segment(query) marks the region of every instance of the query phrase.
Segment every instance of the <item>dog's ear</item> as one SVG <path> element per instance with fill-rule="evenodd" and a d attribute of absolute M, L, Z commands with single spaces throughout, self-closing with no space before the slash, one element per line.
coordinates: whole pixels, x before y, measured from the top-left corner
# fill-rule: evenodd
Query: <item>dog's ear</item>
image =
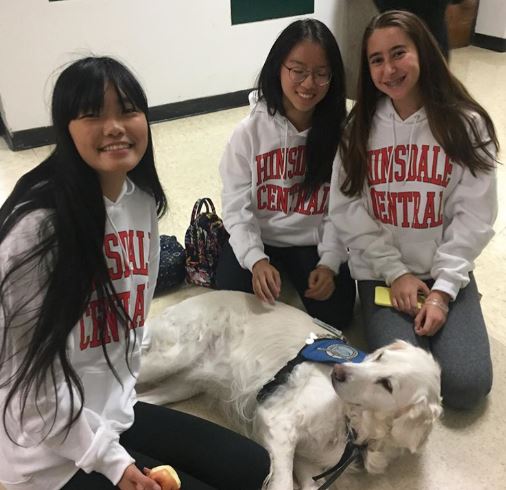
<path fill-rule="evenodd" d="M 423 396 L 405 410 L 399 416 L 394 419 L 391 434 L 393 440 L 399 447 L 406 448 L 412 453 L 416 452 L 426 440 L 432 428 L 434 421 L 441 415 L 442 409 L 439 403 L 429 402 L 426 396 Z"/>

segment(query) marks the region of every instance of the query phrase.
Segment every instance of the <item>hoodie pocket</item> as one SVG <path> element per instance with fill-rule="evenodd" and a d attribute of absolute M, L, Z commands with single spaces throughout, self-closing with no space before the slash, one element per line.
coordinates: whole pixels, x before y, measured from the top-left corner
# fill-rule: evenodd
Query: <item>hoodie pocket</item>
<path fill-rule="evenodd" d="M 404 241 L 400 241 L 399 245 L 399 249 L 401 253 L 403 262 L 413 274 L 425 275 L 430 273 L 437 248 L 437 244 L 435 240 L 427 240 L 419 242 Z"/>

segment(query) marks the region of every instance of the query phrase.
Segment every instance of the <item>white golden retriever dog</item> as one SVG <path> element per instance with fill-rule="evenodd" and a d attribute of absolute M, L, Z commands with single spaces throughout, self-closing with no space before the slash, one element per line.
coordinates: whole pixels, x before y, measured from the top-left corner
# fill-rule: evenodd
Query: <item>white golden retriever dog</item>
<path fill-rule="evenodd" d="M 264 487 L 270 490 L 293 490 L 295 477 L 297 486 L 305 490 L 320 488 L 312 477 L 335 465 L 343 455 L 350 433 L 360 449 L 363 465 L 369 473 L 383 472 L 390 460 L 406 450 L 414 453 L 427 438 L 434 422 L 441 412 L 440 393 L 440 369 L 430 354 L 421 349 L 400 341 L 373 352 L 360 364 L 347 363 L 338 365 L 305 362 L 296 366 L 286 381 L 264 400 L 257 403 L 257 394 L 285 364 L 298 354 L 310 332 L 328 333 L 318 327 L 309 315 L 293 307 L 280 303 L 273 306 L 261 303 L 255 296 L 241 292 L 217 291 L 196 296 L 166 309 L 163 314 L 149 322 L 146 334 L 150 343 L 144 354 L 138 386 L 141 400 L 159 404 L 180 401 L 203 391 L 218 400 L 227 420 L 231 426 L 263 445 L 271 455 L 271 474 Z"/>

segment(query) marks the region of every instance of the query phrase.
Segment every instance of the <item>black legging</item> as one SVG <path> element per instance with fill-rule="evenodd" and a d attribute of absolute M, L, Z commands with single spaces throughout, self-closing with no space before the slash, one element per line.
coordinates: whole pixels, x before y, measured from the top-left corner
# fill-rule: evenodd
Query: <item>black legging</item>
<path fill-rule="evenodd" d="M 120 442 L 136 461 L 136 466 L 142 471 L 143 467 L 151 468 L 163 464 L 169 464 L 177 470 L 184 490 L 259 490 L 269 471 L 270 461 L 267 451 L 256 443 L 227 429 L 202 419 L 168 408 L 139 402 L 134 406 L 135 420 L 133 426 L 121 435 Z M 62 489 L 67 490 L 110 490 L 117 488 L 102 474 L 93 472 L 88 475 L 80 469 Z"/>

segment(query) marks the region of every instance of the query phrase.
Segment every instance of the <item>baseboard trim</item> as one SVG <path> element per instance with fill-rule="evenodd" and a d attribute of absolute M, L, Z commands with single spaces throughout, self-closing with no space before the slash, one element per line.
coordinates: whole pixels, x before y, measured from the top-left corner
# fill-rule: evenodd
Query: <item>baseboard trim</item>
<path fill-rule="evenodd" d="M 499 52 L 506 52 L 506 39 L 477 33 L 475 33 L 473 37 L 473 45 L 483 48 Z"/>
<path fill-rule="evenodd" d="M 196 115 L 209 113 L 248 105 L 248 94 L 254 89 L 248 89 L 230 93 L 167 104 L 150 108 L 150 116 L 151 122 L 159 122 L 181 118 Z"/>
<path fill-rule="evenodd" d="M 17 151 L 29 149 L 54 143 L 53 127 L 46 127 L 34 128 L 26 130 L 17 131 L 10 133 L 6 128 L 4 136 L 9 147 L 12 151 Z"/>
<path fill-rule="evenodd" d="M 235 92 L 190 100 L 157 106 L 150 107 L 150 122 L 154 123 L 207 113 L 244 106 L 248 104 L 248 95 L 252 89 L 248 89 Z M 2 135 L 2 129 L 9 148 L 14 151 L 29 149 L 54 143 L 53 127 L 43 127 L 17 131 L 10 133 L 4 126 L 0 118 L 0 135 Z"/>

